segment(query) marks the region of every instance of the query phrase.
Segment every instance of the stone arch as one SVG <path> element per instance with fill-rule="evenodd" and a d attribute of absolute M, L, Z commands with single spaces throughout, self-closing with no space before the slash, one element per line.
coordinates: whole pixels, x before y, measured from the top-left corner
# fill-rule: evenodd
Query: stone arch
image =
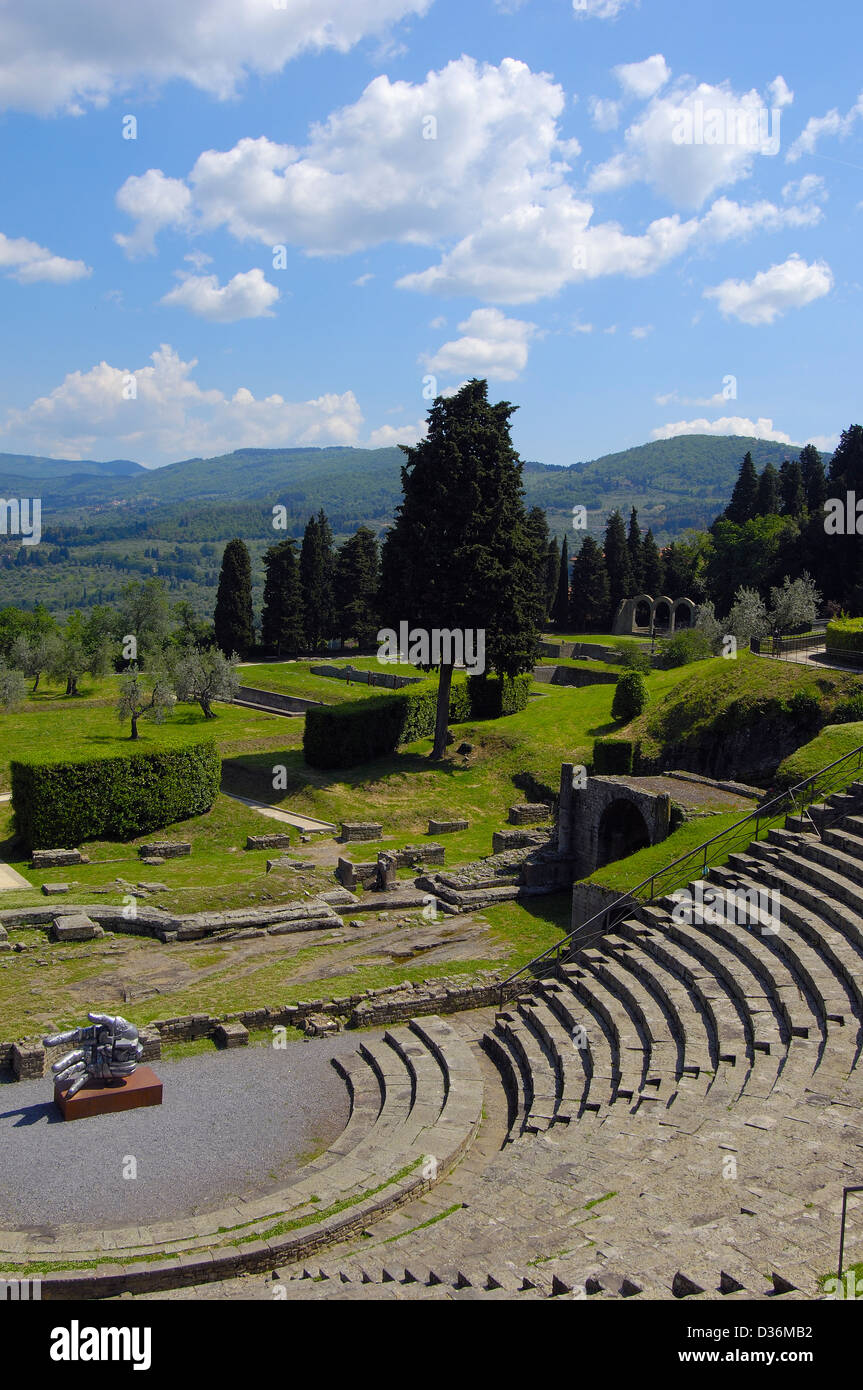
<path fill-rule="evenodd" d="M 651 844 L 650 832 L 643 814 L 629 797 L 616 797 L 604 808 L 599 821 L 597 843 L 597 868 L 623 858 Z"/>
<path fill-rule="evenodd" d="M 670 631 L 674 630 L 674 605 L 673 600 L 666 596 L 661 596 L 655 600 L 653 608 L 653 621 L 656 628 Z"/>
<path fill-rule="evenodd" d="M 633 619 L 632 624 L 633 628 L 645 629 L 649 630 L 652 624 L 653 612 L 653 600 L 651 596 L 646 594 L 641 594 L 634 597 L 631 601 L 633 605 Z"/>
<path fill-rule="evenodd" d="M 674 611 L 674 624 L 675 630 L 681 628 L 689 628 L 693 626 L 695 618 L 696 606 L 693 601 L 687 598 L 682 598 L 677 601 Z"/>

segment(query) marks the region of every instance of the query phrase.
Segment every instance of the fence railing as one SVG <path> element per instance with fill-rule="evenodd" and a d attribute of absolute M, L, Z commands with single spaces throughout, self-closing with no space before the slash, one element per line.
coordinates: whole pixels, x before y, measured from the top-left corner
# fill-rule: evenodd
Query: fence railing
<path fill-rule="evenodd" d="M 661 899 L 697 878 L 704 878 L 710 866 L 724 864 L 730 854 L 756 840 L 785 821 L 788 814 L 802 815 L 807 808 L 826 796 L 845 788 L 863 764 L 863 749 L 861 745 L 770 800 L 734 824 L 668 864 L 613 901 L 541 954 L 514 972 L 500 986 L 499 1000 L 502 1007 L 509 987 L 518 979 L 529 974 L 536 978 L 547 967 L 554 968 L 563 957 L 571 958 L 605 936 L 618 923 L 634 912 Z"/>
<path fill-rule="evenodd" d="M 782 657 L 824 648 L 826 640 L 826 632 L 822 631 L 802 635 L 777 638 L 772 636 L 753 637 L 750 642 L 750 648 L 754 654 Z"/>

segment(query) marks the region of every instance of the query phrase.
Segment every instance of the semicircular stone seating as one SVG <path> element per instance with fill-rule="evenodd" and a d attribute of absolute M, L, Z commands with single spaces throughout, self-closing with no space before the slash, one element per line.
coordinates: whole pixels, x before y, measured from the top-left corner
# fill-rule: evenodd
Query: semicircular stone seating
<path fill-rule="evenodd" d="M 300 1169 L 292 1183 L 262 1199 L 237 1200 L 229 1207 L 184 1220 L 151 1224 L 144 1239 L 140 1228 L 83 1232 L 73 1227 L 37 1232 L 0 1231 L 0 1278 L 21 1276 L 23 1265 L 41 1266 L 42 1298 L 101 1297 L 163 1289 L 271 1267 L 278 1261 L 299 1259 L 357 1231 L 426 1190 L 465 1155 L 481 1121 L 482 1084 L 475 1056 L 461 1035 L 446 1020 L 431 1016 L 410 1020 L 409 1025 L 367 1034 L 352 1057 L 333 1060 L 346 1081 L 351 1099 L 350 1119 L 341 1136 L 326 1152 Z"/>
<path fill-rule="evenodd" d="M 459 1168 L 435 1190 L 388 1222 L 378 1241 L 340 1245 L 321 1266 L 286 1274 L 288 1298 L 657 1297 L 732 1299 L 817 1297 L 835 1265 L 843 1185 L 863 1181 L 863 1030 L 863 783 L 775 831 L 689 887 L 692 903 L 716 891 L 721 912 L 682 913 L 676 897 L 654 903 L 523 991 L 503 1009 L 472 1025 L 505 1088 L 504 1146 L 469 1174 Z M 863 1233 L 849 1257 L 863 1259 Z"/>
<path fill-rule="evenodd" d="M 342 1068 L 353 1099 L 350 1120 L 340 1139 L 279 1195 L 157 1230 L 146 1247 L 138 1233 L 93 1233 L 85 1250 L 31 1235 L 0 1237 L 6 1257 L 77 1261 L 112 1256 L 118 1264 L 95 1270 L 57 1270 L 44 1276 L 43 1296 L 75 1297 L 206 1284 L 217 1297 L 272 1297 L 274 1271 L 285 1298 L 795 1298 L 816 1298 L 835 1265 L 843 1185 L 863 1182 L 863 782 L 776 830 L 690 886 L 691 899 L 722 893 L 713 911 L 684 913 L 675 897 L 653 902 L 525 988 L 505 1006 L 366 1033 Z M 863 1260 L 863 1220 L 849 1228 L 848 1263 Z M 149 1251 L 162 1258 L 134 1266 Z"/>

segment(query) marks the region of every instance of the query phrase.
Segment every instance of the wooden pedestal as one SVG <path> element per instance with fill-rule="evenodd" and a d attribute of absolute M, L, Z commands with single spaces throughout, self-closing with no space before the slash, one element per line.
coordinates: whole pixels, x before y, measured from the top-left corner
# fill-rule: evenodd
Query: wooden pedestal
<path fill-rule="evenodd" d="M 66 1120 L 70 1120 L 162 1104 L 163 1084 L 150 1067 L 139 1065 L 130 1077 L 122 1078 L 115 1082 L 99 1081 L 87 1085 L 67 1100 L 66 1091 L 59 1086 L 55 1086 L 55 1102 Z"/>

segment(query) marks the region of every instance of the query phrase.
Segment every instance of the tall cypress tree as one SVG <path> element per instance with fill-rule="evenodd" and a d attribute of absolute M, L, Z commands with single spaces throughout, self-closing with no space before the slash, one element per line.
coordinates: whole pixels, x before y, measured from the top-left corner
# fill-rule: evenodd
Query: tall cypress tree
<path fill-rule="evenodd" d="M 262 643 L 267 650 L 278 656 L 285 654 L 293 655 L 302 650 L 304 643 L 304 627 L 299 572 L 295 543 L 292 539 L 284 539 L 269 548 L 264 557 L 266 576 L 264 586 L 261 632 Z"/>
<path fill-rule="evenodd" d="M 772 463 L 768 462 L 765 466 L 759 479 L 756 509 L 756 514 L 760 516 L 779 515 L 780 507 L 779 481 L 777 472 Z"/>
<path fill-rule="evenodd" d="M 550 615 L 556 598 L 558 586 L 560 569 L 560 553 L 556 536 L 552 536 L 549 542 L 546 560 L 545 609 L 545 618 Z"/>
<path fill-rule="evenodd" d="M 643 583 L 644 591 L 655 599 L 664 593 L 664 567 L 662 557 L 653 536 L 652 529 L 649 529 L 644 539 L 643 548 Z"/>
<path fill-rule="evenodd" d="M 863 608 L 863 555 L 858 535 L 841 533 L 824 535 L 825 569 L 830 578 L 828 587 L 832 598 L 851 606 L 852 610 Z M 844 505 L 847 492 L 854 492 L 859 499 L 863 494 L 863 426 L 855 424 L 842 431 L 839 442 L 831 460 L 827 477 L 829 497 L 842 499 Z"/>
<path fill-rule="evenodd" d="M 643 592 L 644 584 L 644 562 L 643 545 L 640 528 L 638 522 L 638 514 L 636 508 L 632 506 L 630 518 L 627 541 L 631 572 L 632 595 Z"/>
<path fill-rule="evenodd" d="M 299 570 L 304 616 L 306 645 L 312 650 L 318 649 L 324 641 L 334 635 L 335 624 L 333 591 L 334 575 L 333 537 L 326 517 L 322 509 L 316 516 L 311 517 L 305 529 L 300 553 Z"/>
<path fill-rule="evenodd" d="M 563 546 L 560 561 L 557 592 L 551 615 L 554 626 L 559 630 L 565 630 L 568 623 L 569 611 L 569 566 L 567 537 L 564 536 Z"/>
<path fill-rule="evenodd" d="M 751 454 L 748 450 L 744 457 L 737 480 L 734 487 L 730 501 L 724 513 L 726 519 L 740 526 L 757 514 L 759 480 L 752 459 Z"/>
<path fill-rule="evenodd" d="M 335 569 L 334 592 L 336 629 L 343 643 L 348 638 L 354 638 L 361 647 L 372 644 L 379 629 L 378 593 L 380 582 L 380 553 L 377 538 L 370 528 L 362 525 L 337 551 Z"/>
<path fill-rule="evenodd" d="M 801 452 L 799 458 L 806 498 L 806 506 L 810 513 L 816 513 L 824 504 L 828 495 L 827 480 L 820 453 L 814 445 L 808 443 Z"/>
<path fill-rule="evenodd" d="M 604 552 L 609 584 L 609 598 L 608 621 L 610 630 L 621 601 L 633 593 L 633 583 L 626 532 L 619 510 L 615 509 L 608 519 L 605 535 Z"/>
<path fill-rule="evenodd" d="M 609 605 L 609 582 L 605 559 L 597 543 L 590 535 L 585 535 L 579 554 L 573 562 L 569 614 L 569 626 L 573 633 L 589 633 L 603 630 L 606 625 Z"/>
<path fill-rule="evenodd" d="M 545 509 L 534 505 L 527 514 L 526 525 L 536 557 L 537 573 L 546 575 L 549 562 L 550 536 Z M 553 604 L 557 586 L 558 568 L 555 566 L 553 586 L 546 611 L 543 615 L 543 620 L 547 617 Z"/>
<path fill-rule="evenodd" d="M 544 569 L 537 573 L 535 548 L 525 512 L 520 461 L 510 439 L 510 417 L 515 409 L 509 402 L 489 403 L 486 380 L 472 379 L 451 397 L 436 397 L 429 412 L 427 437 L 415 446 L 401 446 L 407 460 L 401 471 L 403 498 L 385 542 L 387 576 L 398 577 L 398 592 L 388 586 L 390 626 L 404 619 L 432 636 L 435 630 L 484 632 L 486 662 L 499 674 L 514 675 L 533 666 L 545 600 Z M 440 650 L 436 727 L 431 758 L 444 756 L 453 665 Z"/>
<path fill-rule="evenodd" d="M 241 539 L 235 538 L 226 545 L 219 578 L 214 616 L 214 628 L 217 644 L 228 658 L 235 652 L 243 659 L 254 643 L 251 567 L 248 549 Z"/>
<path fill-rule="evenodd" d="M 782 514 L 799 521 L 806 509 L 806 495 L 801 464 L 797 461 L 793 462 L 785 459 L 779 471 L 779 480 Z"/>

